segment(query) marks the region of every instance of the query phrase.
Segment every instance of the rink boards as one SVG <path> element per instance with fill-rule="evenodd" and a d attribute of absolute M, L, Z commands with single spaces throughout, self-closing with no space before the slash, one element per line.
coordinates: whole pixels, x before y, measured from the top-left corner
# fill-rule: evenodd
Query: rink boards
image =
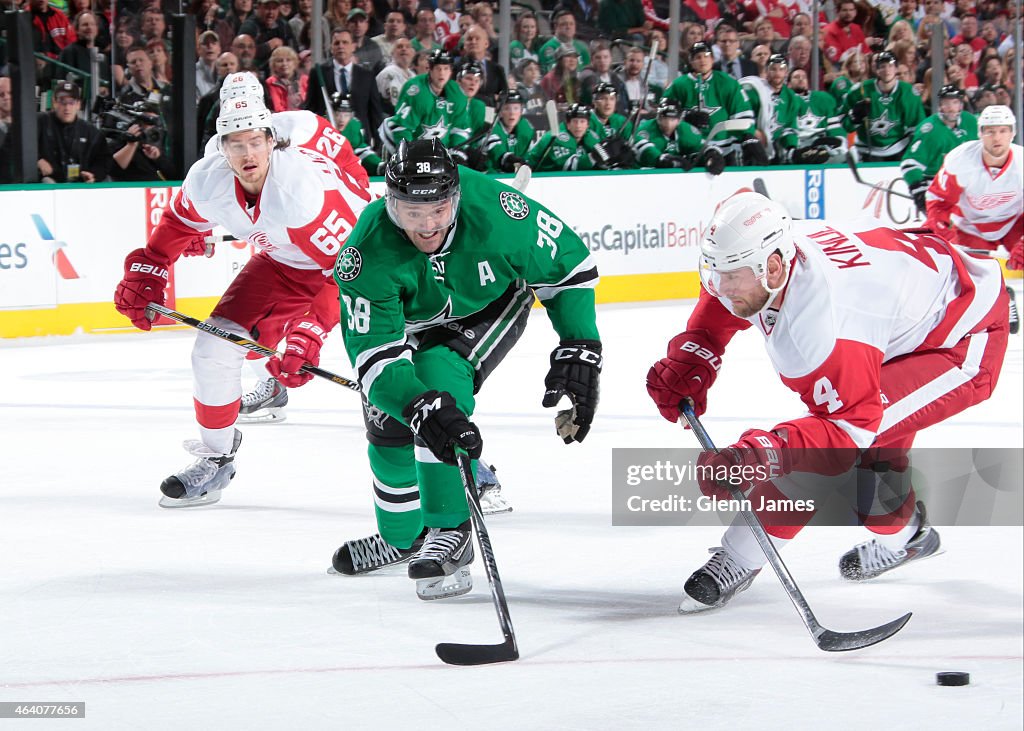
<path fill-rule="evenodd" d="M 922 223 L 909 200 L 856 183 L 846 166 L 825 168 L 743 169 L 713 177 L 701 172 L 661 171 L 534 176 L 525 193 L 549 207 L 574 228 L 590 249 L 601 274 L 597 302 L 631 302 L 695 297 L 700 286 L 696 270 L 698 244 L 718 201 L 741 189 L 758 188 L 784 204 L 796 218 L 850 218 L 870 215 L 889 225 L 914 226 Z M 0 196 L 0 338 L 128 329 L 127 321 L 114 310 L 111 300 L 128 252 L 143 245 L 174 188 L 111 184 L 93 186 L 73 185 L 3 188 Z M 248 242 L 219 243 L 213 258 L 184 258 L 173 267 L 168 305 L 203 318 L 254 250 Z M 906 193 L 896 165 L 865 166 L 862 178 Z M 377 194 L 384 192 L 381 181 L 371 184 Z"/>

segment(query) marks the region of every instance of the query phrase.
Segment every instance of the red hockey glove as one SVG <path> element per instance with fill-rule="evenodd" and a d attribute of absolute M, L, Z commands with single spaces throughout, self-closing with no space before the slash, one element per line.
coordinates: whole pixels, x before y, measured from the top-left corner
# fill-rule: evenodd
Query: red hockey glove
<path fill-rule="evenodd" d="M 732 495 L 723 483 L 728 483 L 745 491 L 753 484 L 763 482 L 783 476 L 791 471 L 791 456 L 784 440 L 777 433 L 753 429 L 746 431 L 736 443 L 718 453 L 704 452 L 698 460 L 698 482 L 702 494 L 720 499 L 730 499 Z"/>
<path fill-rule="evenodd" d="M 183 257 L 199 256 L 212 257 L 215 251 L 215 243 L 212 241 L 208 243 L 205 235 L 198 235 L 189 241 L 186 247 L 182 252 Z"/>
<path fill-rule="evenodd" d="M 700 416 L 706 411 L 707 392 L 716 378 L 721 365 L 722 353 L 700 331 L 685 331 L 672 339 L 669 344 L 667 357 L 654 364 L 647 375 L 647 389 L 663 417 L 672 422 L 679 421 L 679 404 L 685 399 L 690 399 L 693 403 L 695 415 Z"/>
<path fill-rule="evenodd" d="M 1020 270 L 1024 269 L 1024 238 L 1014 246 L 1014 247 L 1010 253 L 1007 264 L 1007 269 L 1014 270 Z"/>
<path fill-rule="evenodd" d="M 266 368 L 278 381 L 287 387 L 296 388 L 313 379 L 311 374 L 299 371 L 303 365 L 309 364 L 315 366 L 319 364 L 320 350 L 327 337 L 327 332 L 316 319 L 302 319 L 291 325 L 286 340 L 285 354 L 280 359 L 276 356 L 269 358 Z"/>
<path fill-rule="evenodd" d="M 163 304 L 165 300 L 165 292 L 168 282 L 168 264 L 152 259 L 145 249 L 137 249 L 127 256 L 125 262 L 125 275 L 115 290 L 114 299 L 115 309 L 129 319 L 135 327 L 145 331 L 151 330 L 152 324 L 145 311 L 147 306 L 151 303 Z"/>

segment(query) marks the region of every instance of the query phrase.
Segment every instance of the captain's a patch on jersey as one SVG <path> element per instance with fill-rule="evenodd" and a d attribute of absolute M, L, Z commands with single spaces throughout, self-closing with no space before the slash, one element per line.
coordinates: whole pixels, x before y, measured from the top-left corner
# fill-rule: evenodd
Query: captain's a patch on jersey
<path fill-rule="evenodd" d="M 360 273 L 362 265 L 362 257 L 360 251 L 351 245 L 342 250 L 337 259 L 335 269 L 335 274 L 340 281 L 347 282 L 354 280 Z"/>
<path fill-rule="evenodd" d="M 501 206 L 505 213 L 511 218 L 517 220 L 523 220 L 530 212 L 529 206 L 525 200 L 519 195 L 512 191 L 504 191 L 500 193 L 499 199 Z"/>

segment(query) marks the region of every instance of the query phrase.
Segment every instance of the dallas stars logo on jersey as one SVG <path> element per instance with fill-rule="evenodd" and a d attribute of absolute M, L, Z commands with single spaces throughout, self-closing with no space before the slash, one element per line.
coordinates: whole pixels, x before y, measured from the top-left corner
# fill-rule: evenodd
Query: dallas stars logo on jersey
<path fill-rule="evenodd" d="M 501 207 L 508 216 L 516 220 L 523 220 L 529 213 L 529 206 L 523 198 L 515 193 L 510 191 L 503 191 L 499 197 Z"/>
<path fill-rule="evenodd" d="M 362 259 L 360 251 L 354 247 L 348 246 L 339 255 L 336 264 L 335 271 L 338 278 L 342 281 L 348 282 L 354 280 L 360 273 L 362 266 Z"/>

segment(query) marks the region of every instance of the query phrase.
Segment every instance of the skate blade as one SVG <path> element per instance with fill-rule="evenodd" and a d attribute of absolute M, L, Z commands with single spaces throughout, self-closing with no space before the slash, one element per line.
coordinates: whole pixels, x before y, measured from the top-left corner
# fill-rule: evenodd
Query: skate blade
<path fill-rule="evenodd" d="M 183 498 L 179 499 L 162 496 L 159 502 L 159 506 L 165 508 L 180 508 L 197 507 L 214 504 L 220 500 L 222 490 L 212 490 L 201 496 L 193 498 Z"/>
<path fill-rule="evenodd" d="M 239 414 L 237 420 L 239 423 L 252 424 L 282 422 L 286 420 L 286 416 L 285 407 L 274 407 L 264 409 L 248 414 Z"/>
<path fill-rule="evenodd" d="M 868 576 L 855 576 L 853 577 L 844 575 L 840 571 L 840 577 L 847 581 L 855 583 L 861 583 L 873 580 L 909 565 L 917 563 L 940 556 L 946 553 L 946 549 L 940 546 L 937 550 L 925 556 L 916 557 L 878 573 L 875 573 Z"/>
<path fill-rule="evenodd" d="M 416 592 L 419 598 L 426 601 L 449 598 L 466 594 L 472 589 L 472 579 L 469 566 L 458 568 L 452 575 L 417 580 Z"/>
<path fill-rule="evenodd" d="M 707 605 L 692 598 L 684 592 L 684 596 L 678 608 L 678 613 L 684 615 L 695 614 L 717 609 L 725 605 Z"/>
<path fill-rule="evenodd" d="M 484 515 L 493 515 L 512 512 L 513 508 L 510 503 L 506 500 L 501 492 L 500 487 L 496 488 L 492 488 L 484 490 L 479 494 L 479 504 Z"/>

